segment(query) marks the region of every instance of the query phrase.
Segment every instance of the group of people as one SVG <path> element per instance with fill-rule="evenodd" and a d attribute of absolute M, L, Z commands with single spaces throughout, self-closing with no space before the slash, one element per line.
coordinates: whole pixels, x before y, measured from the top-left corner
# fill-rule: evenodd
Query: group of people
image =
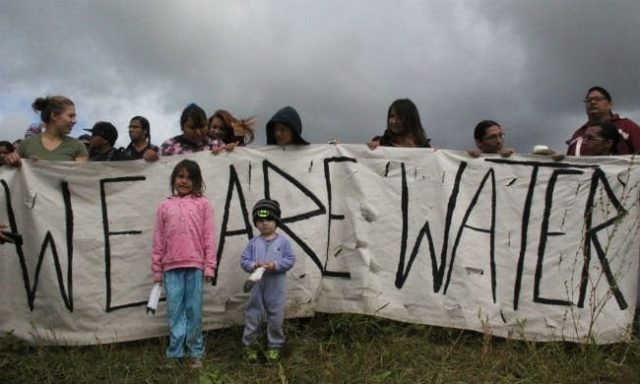
<path fill-rule="evenodd" d="M 70 137 L 69 134 L 76 122 L 75 104 L 66 96 L 50 96 L 45 98 L 37 98 L 31 106 L 40 113 L 42 124 L 35 129 L 30 128 L 27 133 L 25 139 L 12 143 L 5 141 L 0 142 L 0 164 L 19 166 L 22 158 L 62 161 L 114 161 L 143 159 L 149 161 L 155 161 L 161 156 L 167 156 L 207 151 L 217 154 L 224 150 L 231 151 L 237 146 L 243 146 L 253 142 L 255 118 L 239 119 L 226 110 L 217 110 L 208 119 L 204 110 L 196 104 L 190 104 L 181 112 L 180 125 L 182 133 L 166 140 L 158 147 L 151 143 L 150 124 L 144 116 L 135 116 L 130 120 L 129 129 L 130 144 L 125 148 L 116 148 L 115 144 L 118 138 L 117 128 L 110 122 L 102 121 L 96 122 L 91 129 L 85 129 L 91 135 L 83 135 L 77 139 Z M 278 111 L 267 125 L 267 144 L 290 145 L 309 144 L 302 137 L 302 124 L 299 114 L 293 107 L 287 106 Z"/>
<path fill-rule="evenodd" d="M 203 193 L 205 186 L 198 163 L 185 158 L 176 165 L 170 177 L 171 195 L 159 205 L 155 221 L 151 262 L 154 281 L 163 284 L 167 299 L 167 315 L 169 326 L 169 344 L 165 355 L 172 361 L 189 357 L 193 368 L 201 368 L 204 344 L 201 328 L 203 283 L 212 281 L 216 268 L 216 256 L 214 208 Z M 0 142 L 3 163 L 18 166 L 22 158 L 75 161 L 117 161 L 131 159 L 155 160 L 162 156 L 208 151 L 216 154 L 249 144 L 254 138 L 255 118 L 238 119 L 226 110 L 217 110 L 208 119 L 204 110 L 196 104 L 190 104 L 183 111 L 180 118 L 181 134 L 168 139 L 158 148 L 151 143 L 149 120 L 141 116 L 132 117 L 129 124 L 130 145 L 123 149 L 114 148 L 119 133 L 111 122 L 96 122 L 92 128 L 86 144 L 68 136 L 76 121 L 75 103 L 62 95 L 36 99 L 32 107 L 41 113 L 42 128 L 23 140 L 15 151 L 11 143 Z M 263 356 L 268 360 L 278 360 L 285 340 L 283 325 L 286 297 L 286 273 L 296 261 L 290 242 L 276 231 L 281 219 L 281 207 L 276 200 L 262 199 L 257 202 L 252 211 L 253 222 L 260 234 L 249 241 L 240 258 L 240 266 L 248 273 L 261 272 L 250 289 L 242 341 L 246 347 L 245 356 L 248 361 L 258 361 L 258 335 L 263 318 L 267 320 L 267 348 Z M 578 129 L 567 143 L 568 156 L 634 154 L 640 150 L 640 127 L 631 120 L 623 118 L 612 112 L 612 99 L 608 91 L 596 85 L 589 89 L 584 100 L 588 121 Z M 430 148 L 431 142 L 422 125 L 416 105 L 410 99 L 397 99 L 388 108 L 386 131 L 368 141 L 369 149 L 374 150 L 380 146 Z M 302 120 L 294 107 L 287 106 L 276 112 L 266 125 L 267 144 L 283 146 L 309 144 L 302 136 Z M 506 147 L 504 129 L 494 120 L 482 120 L 474 129 L 475 147 L 467 152 L 475 158 L 485 154 L 513 155 L 514 150 Z M 0 243 L 14 241 L 6 225 L 0 223 Z"/>
<path fill-rule="evenodd" d="M 154 162 L 160 156 L 209 151 L 215 154 L 249 144 L 254 140 L 255 117 L 240 120 L 225 110 L 216 110 L 208 119 L 205 110 L 195 104 L 188 105 L 183 111 L 180 118 L 181 134 L 168 139 L 158 147 L 151 143 L 150 123 L 144 116 L 136 116 L 131 119 L 129 125 L 130 144 L 124 149 L 114 147 L 118 137 L 117 128 L 111 122 L 97 121 L 87 134 L 75 139 L 68 136 L 76 121 L 75 105 L 69 98 L 61 95 L 35 99 L 32 107 L 41 114 L 42 125 L 35 130 L 31 127 L 27 133 L 28 137 L 13 144 L 7 141 L 0 141 L 0 164 L 19 165 L 21 158 L 78 161 L 113 161 L 143 159 Z M 579 128 L 567 142 L 566 156 L 588 156 L 636 154 L 640 149 L 640 127 L 633 121 L 612 112 L 613 102 L 610 94 L 604 87 L 594 86 L 588 90 L 583 101 L 587 116 L 587 122 Z M 386 131 L 367 142 L 372 151 L 379 146 L 430 148 L 431 141 L 422 125 L 417 107 L 410 99 L 397 99 L 388 108 Z M 302 136 L 302 121 L 297 111 L 290 105 L 276 112 L 266 125 L 267 145 L 304 145 L 309 144 Z M 505 133 L 500 124 L 492 120 L 483 120 L 476 125 L 474 132 L 475 147 L 467 153 L 474 158 L 484 154 L 498 154 L 509 157 L 515 151 L 505 145 Z M 553 154 L 557 160 L 563 156 L 550 151 L 540 151 L 539 154 Z"/>

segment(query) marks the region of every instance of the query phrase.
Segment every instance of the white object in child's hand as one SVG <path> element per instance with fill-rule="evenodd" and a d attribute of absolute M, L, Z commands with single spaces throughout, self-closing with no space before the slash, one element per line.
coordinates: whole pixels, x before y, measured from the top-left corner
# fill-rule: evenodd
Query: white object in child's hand
<path fill-rule="evenodd" d="M 254 270 L 250 275 L 244 285 L 244 292 L 249 292 L 256 282 L 260 281 L 265 271 L 265 267 L 259 267 Z"/>
<path fill-rule="evenodd" d="M 155 283 L 151 291 L 149 299 L 147 306 L 147 315 L 150 311 L 151 312 L 155 315 L 156 310 L 158 305 L 162 290 L 161 285 L 160 283 Z"/>

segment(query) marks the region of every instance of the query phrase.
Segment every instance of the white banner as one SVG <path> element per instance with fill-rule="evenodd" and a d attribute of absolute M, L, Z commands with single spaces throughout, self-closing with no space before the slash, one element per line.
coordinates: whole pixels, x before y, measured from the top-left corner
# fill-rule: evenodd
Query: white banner
<path fill-rule="evenodd" d="M 219 268 L 213 285 L 205 287 L 204 329 L 213 329 L 241 323 L 247 295 L 241 289 L 247 276 L 239 267 L 239 255 L 249 238 L 258 234 L 251 221 L 251 208 L 256 200 L 267 196 L 281 201 L 284 221 L 279 231 L 290 238 L 298 259 L 289 274 L 287 317 L 311 316 L 317 311 L 363 313 L 402 321 L 474 330 L 504 337 L 606 343 L 628 340 L 637 296 L 639 242 L 638 235 L 638 170 L 629 157 L 602 157 L 597 164 L 581 158 L 552 163 L 544 157 L 528 156 L 469 158 L 465 153 L 445 150 L 380 148 L 371 152 L 363 145 L 313 145 L 283 150 L 276 147 L 242 148 L 216 156 L 206 153 L 187 155 L 201 165 L 209 197 L 216 210 Z M 39 344 L 89 344 L 117 342 L 166 335 L 165 301 L 160 302 L 156 316 L 146 313 L 146 303 L 154 281 L 149 267 L 155 209 L 170 193 L 169 176 L 180 155 L 151 163 L 140 161 L 84 164 L 24 161 L 21 168 L 0 168 L 0 221 L 23 236 L 23 245 L 0 245 L 1 282 L 0 329 Z"/>

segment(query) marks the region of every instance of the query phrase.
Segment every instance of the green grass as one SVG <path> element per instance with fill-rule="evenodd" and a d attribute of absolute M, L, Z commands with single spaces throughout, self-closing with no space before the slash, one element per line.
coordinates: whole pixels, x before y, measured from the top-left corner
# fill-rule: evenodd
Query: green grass
<path fill-rule="evenodd" d="M 206 333 L 207 353 L 202 371 L 190 371 L 186 363 L 169 370 L 158 368 L 167 363 L 164 357 L 166 338 L 88 347 L 48 347 L 30 346 L 9 335 L 0 339 L 0 383 L 287 383 L 640 383 L 640 341 L 603 346 L 562 343 L 539 343 L 500 339 L 473 332 L 420 325 L 406 324 L 368 316 L 319 314 L 311 319 L 290 320 L 285 323 L 289 341 L 278 364 L 250 364 L 243 361 L 243 348 L 240 342 L 242 327 L 234 327 Z"/>

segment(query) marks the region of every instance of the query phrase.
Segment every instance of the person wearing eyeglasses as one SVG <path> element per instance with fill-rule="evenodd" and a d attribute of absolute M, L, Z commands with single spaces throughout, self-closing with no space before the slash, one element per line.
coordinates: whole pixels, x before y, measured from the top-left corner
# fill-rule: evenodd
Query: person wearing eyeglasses
<path fill-rule="evenodd" d="M 611 95 L 607 90 L 599 86 L 593 86 L 588 91 L 584 100 L 585 109 L 588 119 L 587 123 L 580 127 L 567 142 L 568 146 L 566 154 L 573 156 L 579 156 L 584 154 L 582 149 L 584 144 L 583 138 L 590 124 L 608 122 L 614 124 L 617 128 L 620 134 L 621 138 L 617 146 L 617 153 L 621 155 L 635 154 L 640 152 L 640 126 L 630 119 L 624 118 L 612 112 L 612 108 L 613 104 Z"/>
<path fill-rule="evenodd" d="M 505 148 L 505 135 L 501 126 L 497 122 L 490 120 L 483 120 L 477 124 L 474 130 L 474 135 L 476 147 L 468 151 L 468 154 L 473 157 L 478 157 L 483 154 L 499 154 L 503 157 L 510 157 L 515 151 L 511 148 Z"/>
<path fill-rule="evenodd" d="M 607 122 L 601 123 L 591 123 L 587 128 L 582 138 L 582 146 L 581 151 L 583 156 L 609 156 L 618 154 L 618 145 L 621 140 L 621 136 L 617 128 L 613 123 Z"/>
<path fill-rule="evenodd" d="M 151 143 L 150 134 L 150 124 L 147 118 L 140 116 L 135 116 L 130 119 L 128 130 L 129 130 L 129 136 L 131 141 L 124 151 L 127 156 L 133 160 L 142 159 L 152 162 L 158 160 L 159 156 L 158 157 L 159 148 Z"/>

